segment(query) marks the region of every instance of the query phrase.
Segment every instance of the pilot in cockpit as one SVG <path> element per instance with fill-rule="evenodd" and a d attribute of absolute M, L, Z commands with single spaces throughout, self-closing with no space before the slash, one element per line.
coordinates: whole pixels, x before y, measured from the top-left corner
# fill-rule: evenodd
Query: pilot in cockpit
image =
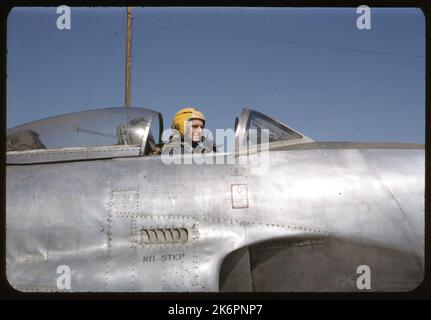
<path fill-rule="evenodd" d="M 157 155 L 162 153 L 165 154 L 203 153 L 216 152 L 216 147 L 211 140 L 208 139 L 203 133 L 206 120 L 202 112 L 192 107 L 188 107 L 180 110 L 176 113 L 173 119 L 172 124 L 173 133 L 169 138 L 168 142 L 162 145 L 156 145 L 150 154 Z"/>

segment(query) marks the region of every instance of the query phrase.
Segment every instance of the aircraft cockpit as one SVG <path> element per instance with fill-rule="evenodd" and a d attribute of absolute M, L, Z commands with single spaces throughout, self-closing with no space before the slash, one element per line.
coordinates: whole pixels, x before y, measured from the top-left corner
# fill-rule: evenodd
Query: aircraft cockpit
<path fill-rule="evenodd" d="M 64 156 L 67 152 L 76 154 L 90 151 L 104 157 L 116 156 L 140 156 L 149 155 L 155 145 L 162 142 L 163 126 L 163 118 L 161 113 L 146 108 L 128 107 L 116 107 L 77 112 L 48 118 L 31 122 L 7 130 L 7 144 L 8 158 L 17 155 L 18 151 L 25 151 L 50 150 L 51 157 L 58 157 L 59 149 Z M 235 121 L 235 136 L 239 148 L 247 146 L 250 138 L 250 132 L 264 133 L 268 135 L 265 140 L 271 143 L 293 144 L 310 142 L 314 141 L 304 135 L 290 128 L 286 125 L 257 111 L 244 108 L 239 116 Z M 37 152 L 32 154 L 33 159 L 37 156 Z"/>

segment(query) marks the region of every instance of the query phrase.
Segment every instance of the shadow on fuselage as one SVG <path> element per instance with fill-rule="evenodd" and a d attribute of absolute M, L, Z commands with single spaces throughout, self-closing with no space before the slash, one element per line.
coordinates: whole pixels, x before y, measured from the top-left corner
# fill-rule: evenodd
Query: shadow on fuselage
<path fill-rule="evenodd" d="M 336 238 L 329 238 L 323 241 L 317 240 L 281 240 L 262 243 L 236 250 L 225 258 L 221 267 L 219 281 L 220 291 L 227 292 L 358 292 L 357 281 L 361 274 L 357 272 L 358 267 L 364 265 L 370 268 L 371 289 L 365 291 L 380 291 L 389 292 L 410 291 L 419 286 L 423 279 L 424 265 L 420 258 L 406 253 L 382 247 L 360 244 Z"/>

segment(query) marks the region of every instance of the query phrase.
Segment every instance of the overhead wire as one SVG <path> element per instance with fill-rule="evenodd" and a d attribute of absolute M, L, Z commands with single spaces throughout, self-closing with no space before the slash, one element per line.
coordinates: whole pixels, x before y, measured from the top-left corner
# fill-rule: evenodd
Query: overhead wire
<path fill-rule="evenodd" d="M 100 71 L 102 63 L 103 60 L 106 54 L 109 50 L 112 44 L 114 38 L 118 33 L 118 29 L 120 25 L 121 21 L 121 16 L 119 16 L 116 20 L 114 31 L 109 33 L 104 44 L 101 54 L 98 59 L 96 68 L 87 93 L 85 100 L 84 106 L 84 110 L 88 107 L 92 98 L 94 90 L 94 87 L 96 83 L 100 77 Z"/>
<path fill-rule="evenodd" d="M 290 45 L 306 47 L 309 47 L 334 50 L 348 52 L 354 52 L 368 54 L 375 54 L 384 55 L 399 56 L 413 58 L 424 58 L 424 55 L 411 54 L 395 52 L 374 50 L 364 49 L 359 49 L 343 47 L 330 46 L 307 43 L 275 39 L 263 37 L 241 34 L 234 34 L 222 33 L 219 35 L 225 36 L 236 39 L 237 38 L 250 39 L 260 41 L 270 42 Z M 132 18 L 139 21 L 170 26 L 176 26 L 186 27 L 195 31 L 200 32 L 205 31 L 199 28 L 192 27 L 188 24 L 176 24 L 172 23 L 162 22 L 156 20 L 137 18 Z"/>

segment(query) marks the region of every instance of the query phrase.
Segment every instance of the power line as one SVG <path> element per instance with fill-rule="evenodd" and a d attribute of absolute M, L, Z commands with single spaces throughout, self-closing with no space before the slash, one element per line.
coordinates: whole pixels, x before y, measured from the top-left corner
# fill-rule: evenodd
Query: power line
<path fill-rule="evenodd" d="M 340 47 L 319 45 L 307 43 L 282 40 L 268 38 L 241 34 L 230 34 L 224 33 L 220 35 L 226 36 L 232 38 L 238 38 L 249 39 L 268 42 L 307 47 L 326 49 L 348 52 L 353 52 L 369 54 L 376 54 L 383 55 L 398 56 L 414 58 L 423 58 L 425 55 L 420 55 L 401 53 L 394 52 L 373 50 L 357 49 L 344 47 Z M 169 26 L 177 26 L 186 27 L 194 31 L 201 32 L 204 30 L 194 27 L 190 27 L 190 25 L 166 23 L 155 20 L 147 19 L 133 18 L 136 20 L 151 23 L 164 25 Z"/>
<path fill-rule="evenodd" d="M 101 63 L 105 55 L 109 50 L 113 41 L 114 37 L 114 36 L 118 34 L 117 32 L 120 25 L 121 20 L 119 19 L 122 17 L 117 17 L 116 22 L 117 22 L 115 28 L 114 27 L 114 32 L 109 34 L 106 40 L 101 54 L 98 60 L 97 64 L 96 69 L 89 87 L 84 105 L 84 109 L 89 106 L 90 100 L 91 100 L 95 84 L 99 78 L 100 76 L 100 71 Z"/>
<path fill-rule="evenodd" d="M 419 55 L 399 53 L 384 51 L 369 50 L 357 49 L 342 47 L 327 46 L 311 44 L 288 41 L 272 39 L 260 37 L 252 36 L 242 35 L 239 37 L 271 42 L 282 43 L 300 46 L 309 47 L 321 48 L 335 50 L 351 51 L 354 52 L 374 54 L 389 55 L 420 58 L 424 57 L 423 55 Z"/>

